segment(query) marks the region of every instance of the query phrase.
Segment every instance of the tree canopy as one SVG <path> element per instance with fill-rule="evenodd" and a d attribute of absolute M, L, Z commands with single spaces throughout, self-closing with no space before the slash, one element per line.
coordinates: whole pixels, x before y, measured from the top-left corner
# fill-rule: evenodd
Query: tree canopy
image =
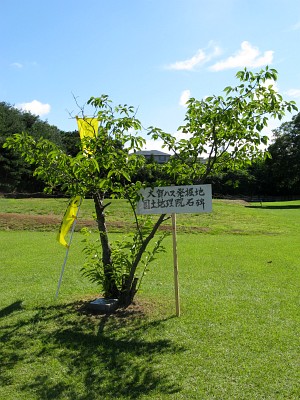
<path fill-rule="evenodd" d="M 244 168 L 255 160 L 264 159 L 268 136 L 260 134 L 268 124 L 269 117 L 281 120 L 287 111 L 291 112 L 297 109 L 295 102 L 284 101 L 282 97 L 268 81 L 277 81 L 277 70 L 267 68 L 256 73 L 246 70 L 240 71 L 235 75 L 241 83 L 235 87 L 226 87 L 222 96 L 214 95 L 201 100 L 191 98 L 187 103 L 187 110 L 184 124 L 177 129 L 185 134 L 186 138 L 177 141 L 176 135 L 168 134 L 159 129 L 153 128 L 151 132 L 153 139 L 159 138 L 164 141 L 164 146 L 175 155 L 165 167 L 166 171 L 179 183 L 203 182 L 211 175 L 219 172 Z M 201 158 L 206 158 L 206 163 L 200 162 Z"/>

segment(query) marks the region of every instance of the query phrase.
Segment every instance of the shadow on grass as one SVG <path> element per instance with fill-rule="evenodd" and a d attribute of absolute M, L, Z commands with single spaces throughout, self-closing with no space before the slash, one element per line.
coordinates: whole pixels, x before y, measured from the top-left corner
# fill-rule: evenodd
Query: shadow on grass
<path fill-rule="evenodd" d="M 244 206 L 247 208 L 261 208 L 265 210 L 291 210 L 300 209 L 300 205 L 295 204 L 293 205 L 279 205 L 281 204 L 275 205 L 268 205 L 260 204 L 262 205 L 258 205 Z"/>
<path fill-rule="evenodd" d="M 85 400 L 123 398 L 136 399 L 143 395 L 154 393 L 158 398 L 162 393 L 170 394 L 178 392 L 180 388 L 170 374 L 159 369 L 160 359 L 165 355 L 185 350 L 170 341 L 162 338 L 160 333 L 164 320 L 148 320 L 145 316 L 134 313 L 119 311 L 116 315 L 104 316 L 94 316 L 80 313 L 76 304 L 69 304 L 47 307 L 42 307 L 31 310 L 24 310 L 18 318 L 7 318 L 6 324 L 2 326 L 0 337 L 2 344 L 0 383 L 2 388 L 10 386 L 11 394 L 26 393 L 28 398 Z"/>
<path fill-rule="evenodd" d="M 253 208 L 258 209 L 256 208 L 263 209 L 279 209 L 277 210 L 284 209 L 300 209 L 300 205 L 265 205 L 261 204 L 263 205 L 248 205 L 244 207 L 249 208 Z"/>
<path fill-rule="evenodd" d="M 11 314 L 15 312 L 15 311 L 19 311 L 23 309 L 22 305 L 22 301 L 17 301 L 0 310 L 0 318 L 2 318 Z"/>

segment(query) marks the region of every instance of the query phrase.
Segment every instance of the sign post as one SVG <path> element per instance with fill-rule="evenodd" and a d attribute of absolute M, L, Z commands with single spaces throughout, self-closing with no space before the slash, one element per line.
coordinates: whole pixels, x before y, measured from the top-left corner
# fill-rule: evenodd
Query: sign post
<path fill-rule="evenodd" d="M 173 252 L 174 276 L 176 315 L 180 317 L 180 299 L 179 294 L 178 263 L 177 246 L 176 223 L 176 213 L 207 213 L 212 211 L 212 194 L 211 185 L 190 185 L 188 186 L 173 186 L 163 187 L 145 188 L 140 191 L 141 197 L 137 205 L 137 214 L 151 215 L 152 214 L 171 214 L 172 218 Z"/>
<path fill-rule="evenodd" d="M 176 316 L 180 317 L 180 304 L 179 289 L 178 266 L 177 245 L 176 222 L 176 214 L 172 212 L 172 227 L 173 247 L 173 254 L 174 274 L 174 282 L 175 296 Z"/>

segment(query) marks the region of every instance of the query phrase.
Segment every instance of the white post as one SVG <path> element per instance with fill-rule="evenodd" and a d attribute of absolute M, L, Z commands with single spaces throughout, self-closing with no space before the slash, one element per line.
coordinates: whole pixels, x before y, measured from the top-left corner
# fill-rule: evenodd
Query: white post
<path fill-rule="evenodd" d="M 69 250 L 72 240 L 75 228 L 77 221 L 77 219 L 82 201 L 82 199 L 81 197 L 80 203 L 77 210 L 76 216 L 73 223 L 70 234 L 70 237 L 64 260 L 60 276 L 56 293 L 55 298 L 57 298 L 59 294 L 60 288 L 62 281 L 63 276 L 66 264 L 68 258 Z"/>
<path fill-rule="evenodd" d="M 175 296 L 176 312 L 176 316 L 179 317 L 180 315 L 180 305 L 179 290 L 178 269 L 178 265 L 177 246 L 176 225 L 176 214 L 172 212 L 172 226 L 173 246 L 173 254 L 174 274 L 174 280 Z"/>

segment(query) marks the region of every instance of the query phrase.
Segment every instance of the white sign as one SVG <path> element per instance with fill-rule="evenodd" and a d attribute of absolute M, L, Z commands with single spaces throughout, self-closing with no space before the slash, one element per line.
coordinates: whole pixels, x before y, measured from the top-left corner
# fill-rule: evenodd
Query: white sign
<path fill-rule="evenodd" d="M 142 189 L 140 192 L 141 198 L 137 205 L 137 214 L 152 214 L 187 213 L 203 213 L 212 211 L 212 195 L 211 184 L 205 185 L 179 186 L 173 186 L 149 188 Z"/>

